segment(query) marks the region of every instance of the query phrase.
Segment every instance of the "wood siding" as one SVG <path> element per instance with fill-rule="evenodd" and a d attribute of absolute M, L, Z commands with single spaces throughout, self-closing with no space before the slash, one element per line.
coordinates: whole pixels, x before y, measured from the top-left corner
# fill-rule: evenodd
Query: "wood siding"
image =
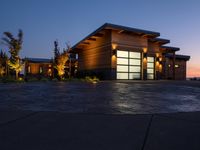
<path fill-rule="evenodd" d="M 150 54 L 154 54 L 155 56 L 155 53 L 159 53 L 160 45 L 154 42 L 148 42 L 148 48 L 147 53 Z"/>
<path fill-rule="evenodd" d="M 134 48 L 134 49 L 138 48 L 142 48 L 147 47 L 147 38 L 134 34 L 128 34 L 121 32 L 123 33 L 119 33 L 118 31 L 113 30 L 112 33 L 112 39 L 111 41 L 119 46 L 123 47 L 123 46 L 127 48 Z"/>
<path fill-rule="evenodd" d="M 175 64 L 176 65 L 177 65 L 179 66 L 175 68 L 175 80 L 185 80 L 186 78 L 186 61 L 184 60 L 176 59 Z M 165 78 L 168 79 L 172 79 L 173 77 L 173 70 L 172 72 L 173 67 L 173 63 L 172 59 L 167 58 L 166 61 L 165 70 L 166 68 L 165 73 Z"/>
<path fill-rule="evenodd" d="M 52 76 L 53 64 L 51 63 L 26 63 L 25 68 L 26 75 L 27 74 L 36 75 L 38 74 L 49 75 L 51 74 Z M 42 73 L 40 73 L 40 66 L 42 70 Z M 30 71 L 29 73 L 28 67 L 30 67 Z"/>
<path fill-rule="evenodd" d="M 85 45 L 78 53 L 78 59 L 79 65 L 78 67 L 79 71 L 84 70 L 98 69 L 105 68 L 111 68 L 111 31 L 109 30 L 105 30 L 103 37 L 96 38 L 96 41 L 89 41 L 89 44 Z"/>

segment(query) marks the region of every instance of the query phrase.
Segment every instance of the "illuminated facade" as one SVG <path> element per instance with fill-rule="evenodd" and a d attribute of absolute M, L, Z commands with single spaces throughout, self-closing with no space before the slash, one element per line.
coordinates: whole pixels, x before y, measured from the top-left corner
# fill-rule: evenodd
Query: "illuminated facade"
<path fill-rule="evenodd" d="M 163 79 L 169 79 L 186 80 L 186 63 L 190 58 L 189 56 L 177 55 L 175 53 L 181 49 L 175 47 L 165 46 L 163 45 L 170 43 L 170 40 L 158 38 L 161 33 L 144 30 L 127 27 L 111 24 L 106 23 L 81 41 L 72 47 L 71 52 L 78 54 L 78 73 L 80 77 L 87 76 L 96 76 L 102 79 L 119 79 L 140 80 Z"/>
<path fill-rule="evenodd" d="M 24 69 L 24 74 L 28 76 L 38 76 L 50 77 L 54 77 L 55 72 L 53 61 L 53 59 L 35 58 L 25 58 L 24 60 L 25 64 Z M 76 74 L 78 65 L 77 58 L 76 60 L 75 55 L 71 54 L 70 57 L 70 59 L 66 62 L 65 67 L 66 65 L 65 72 L 65 77 L 76 77 Z"/>
<path fill-rule="evenodd" d="M 35 58 L 26 58 L 24 59 L 25 63 L 25 74 L 28 75 L 32 75 L 32 76 L 36 75 L 40 75 L 48 77 L 51 77 L 53 74 L 53 60 L 51 59 Z"/>

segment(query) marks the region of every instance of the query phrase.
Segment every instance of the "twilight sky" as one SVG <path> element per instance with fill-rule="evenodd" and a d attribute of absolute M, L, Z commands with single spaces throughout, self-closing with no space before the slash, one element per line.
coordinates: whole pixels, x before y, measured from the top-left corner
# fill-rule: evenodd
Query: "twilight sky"
<path fill-rule="evenodd" d="M 191 59 L 188 63 L 187 76 L 200 76 L 200 0 L 0 0 L 0 37 L 2 37 L 4 31 L 9 31 L 16 35 L 19 29 L 22 29 L 24 33 L 24 39 L 23 48 L 21 52 L 21 57 L 30 57 L 49 58 L 53 57 L 53 41 L 57 39 L 59 42 L 61 49 L 65 47 L 65 43 L 68 42 L 73 46 L 77 42 L 106 22 L 116 24 L 160 32 L 162 38 L 170 39 L 171 43 L 167 45 L 172 46 L 179 47 L 182 49 L 176 53 L 190 55 Z M 0 47 L 8 51 L 2 44 Z"/>

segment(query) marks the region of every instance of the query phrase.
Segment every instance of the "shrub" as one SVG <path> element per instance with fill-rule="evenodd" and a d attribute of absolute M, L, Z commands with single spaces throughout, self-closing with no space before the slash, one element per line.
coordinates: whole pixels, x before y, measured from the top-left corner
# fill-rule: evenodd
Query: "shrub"
<path fill-rule="evenodd" d="M 94 77 L 86 76 L 85 79 L 86 82 L 96 83 L 100 81 L 99 80 L 95 75 Z"/>
<path fill-rule="evenodd" d="M 23 84 L 24 80 L 22 77 L 18 78 L 18 80 L 15 80 L 17 79 L 13 76 L 5 76 L 7 77 L 2 77 L 0 80 L 0 82 L 5 83 L 13 83 L 11 82 L 17 83 L 21 83 L 22 82 Z"/>

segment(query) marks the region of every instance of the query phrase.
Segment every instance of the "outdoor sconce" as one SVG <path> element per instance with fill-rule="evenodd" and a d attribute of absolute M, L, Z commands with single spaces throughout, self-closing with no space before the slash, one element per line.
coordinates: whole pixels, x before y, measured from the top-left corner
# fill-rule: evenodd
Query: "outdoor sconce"
<path fill-rule="evenodd" d="M 116 55 L 116 49 L 113 49 L 112 51 L 112 55 Z"/>
<path fill-rule="evenodd" d="M 147 53 L 143 53 L 143 57 L 146 58 L 147 58 Z"/>
<path fill-rule="evenodd" d="M 159 64 L 162 64 L 162 58 L 159 58 Z"/>

